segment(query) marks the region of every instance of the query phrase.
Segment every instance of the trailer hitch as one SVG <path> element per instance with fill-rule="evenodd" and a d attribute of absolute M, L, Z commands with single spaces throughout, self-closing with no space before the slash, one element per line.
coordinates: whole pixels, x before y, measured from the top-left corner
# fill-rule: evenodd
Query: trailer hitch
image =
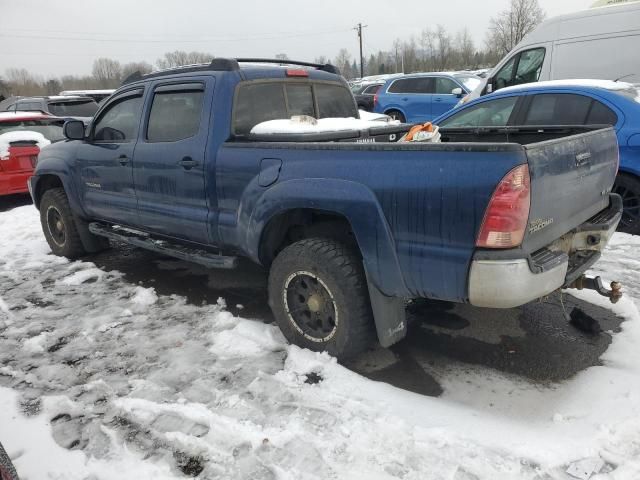
<path fill-rule="evenodd" d="M 593 290 L 601 295 L 610 299 L 611 303 L 617 303 L 622 296 L 622 287 L 621 283 L 615 281 L 610 283 L 610 289 L 607 289 L 603 284 L 601 277 L 592 278 L 585 275 L 582 275 L 566 288 L 572 288 L 580 290 L 587 289 Z"/>

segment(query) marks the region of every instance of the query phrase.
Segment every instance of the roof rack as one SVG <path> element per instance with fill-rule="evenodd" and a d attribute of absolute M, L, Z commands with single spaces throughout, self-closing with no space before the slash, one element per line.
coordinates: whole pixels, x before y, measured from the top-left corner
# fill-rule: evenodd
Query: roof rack
<path fill-rule="evenodd" d="M 236 71 L 240 70 L 240 63 L 262 63 L 282 65 L 295 65 L 315 68 L 319 70 L 334 74 L 340 75 L 340 70 L 336 67 L 330 64 L 320 64 L 307 62 L 287 60 L 260 58 L 215 58 L 208 64 L 191 65 L 163 70 L 144 75 L 137 71 L 128 76 L 122 83 L 121 86 L 146 78 L 166 75 L 172 73 L 183 73 L 195 71 Z"/>

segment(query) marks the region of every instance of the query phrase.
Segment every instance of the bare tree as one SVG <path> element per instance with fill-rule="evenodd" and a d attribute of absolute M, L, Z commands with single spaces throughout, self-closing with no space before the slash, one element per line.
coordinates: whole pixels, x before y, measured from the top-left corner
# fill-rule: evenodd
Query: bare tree
<path fill-rule="evenodd" d="M 101 87 L 106 88 L 113 88 L 118 86 L 121 80 L 122 69 L 120 63 L 114 59 L 104 58 L 99 58 L 94 61 L 92 71 L 93 76 Z"/>
<path fill-rule="evenodd" d="M 442 71 L 448 67 L 450 62 L 449 59 L 452 49 L 452 40 L 450 34 L 448 33 L 443 25 L 438 25 L 434 34 L 435 38 L 435 70 Z"/>
<path fill-rule="evenodd" d="M 459 57 L 460 63 L 464 68 L 470 68 L 475 67 L 475 47 L 468 28 L 465 28 L 456 35 L 455 48 Z"/>
<path fill-rule="evenodd" d="M 543 21 L 546 15 L 544 11 L 540 6 L 538 0 L 511 0 L 509 9 L 503 11 L 496 17 L 491 18 L 490 23 L 487 41 L 489 50 L 495 50 L 504 55 L 510 51 L 530 32 L 540 23 Z"/>
<path fill-rule="evenodd" d="M 147 62 L 142 61 L 140 62 L 131 62 L 126 64 L 122 66 L 121 72 L 121 76 L 123 80 L 125 79 L 134 73 L 138 72 L 142 75 L 150 73 L 153 69 L 153 66 Z"/>
<path fill-rule="evenodd" d="M 351 56 L 347 49 L 342 48 L 335 59 L 334 63 L 340 70 L 342 74 L 345 78 L 352 78 L 353 75 L 351 63 Z"/>
<path fill-rule="evenodd" d="M 161 69 L 172 68 L 186 65 L 190 65 L 208 63 L 213 59 L 213 55 L 208 53 L 194 51 L 190 52 L 182 51 L 166 52 L 164 56 L 156 61 L 157 66 Z"/>

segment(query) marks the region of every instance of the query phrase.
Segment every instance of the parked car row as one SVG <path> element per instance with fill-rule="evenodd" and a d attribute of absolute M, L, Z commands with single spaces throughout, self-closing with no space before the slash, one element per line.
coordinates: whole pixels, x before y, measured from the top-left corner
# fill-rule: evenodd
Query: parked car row
<path fill-rule="evenodd" d="M 640 235 L 640 88 L 628 83 L 599 80 L 563 80 L 521 85 L 505 88 L 496 93 L 479 98 L 434 120 L 435 124 L 448 130 L 469 128 L 493 130 L 509 127 L 515 132 L 527 127 L 539 128 L 543 126 L 612 125 L 616 131 L 619 148 L 619 168 L 614 191 L 623 197 L 624 210 L 620 230 Z M 441 138 L 447 142 L 447 135 Z"/>

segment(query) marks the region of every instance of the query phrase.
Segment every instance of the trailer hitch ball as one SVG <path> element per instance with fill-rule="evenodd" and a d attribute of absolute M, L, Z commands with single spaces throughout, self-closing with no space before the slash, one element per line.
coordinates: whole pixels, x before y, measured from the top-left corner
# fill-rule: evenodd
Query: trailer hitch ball
<path fill-rule="evenodd" d="M 597 293 L 610 299 L 611 303 L 617 303 L 622 296 L 622 284 L 618 282 L 614 281 L 610 283 L 610 289 L 607 289 L 603 284 L 601 277 L 597 277 L 593 278 L 582 275 L 575 280 L 568 288 L 574 288 L 579 290 L 588 289 L 596 291 Z"/>

